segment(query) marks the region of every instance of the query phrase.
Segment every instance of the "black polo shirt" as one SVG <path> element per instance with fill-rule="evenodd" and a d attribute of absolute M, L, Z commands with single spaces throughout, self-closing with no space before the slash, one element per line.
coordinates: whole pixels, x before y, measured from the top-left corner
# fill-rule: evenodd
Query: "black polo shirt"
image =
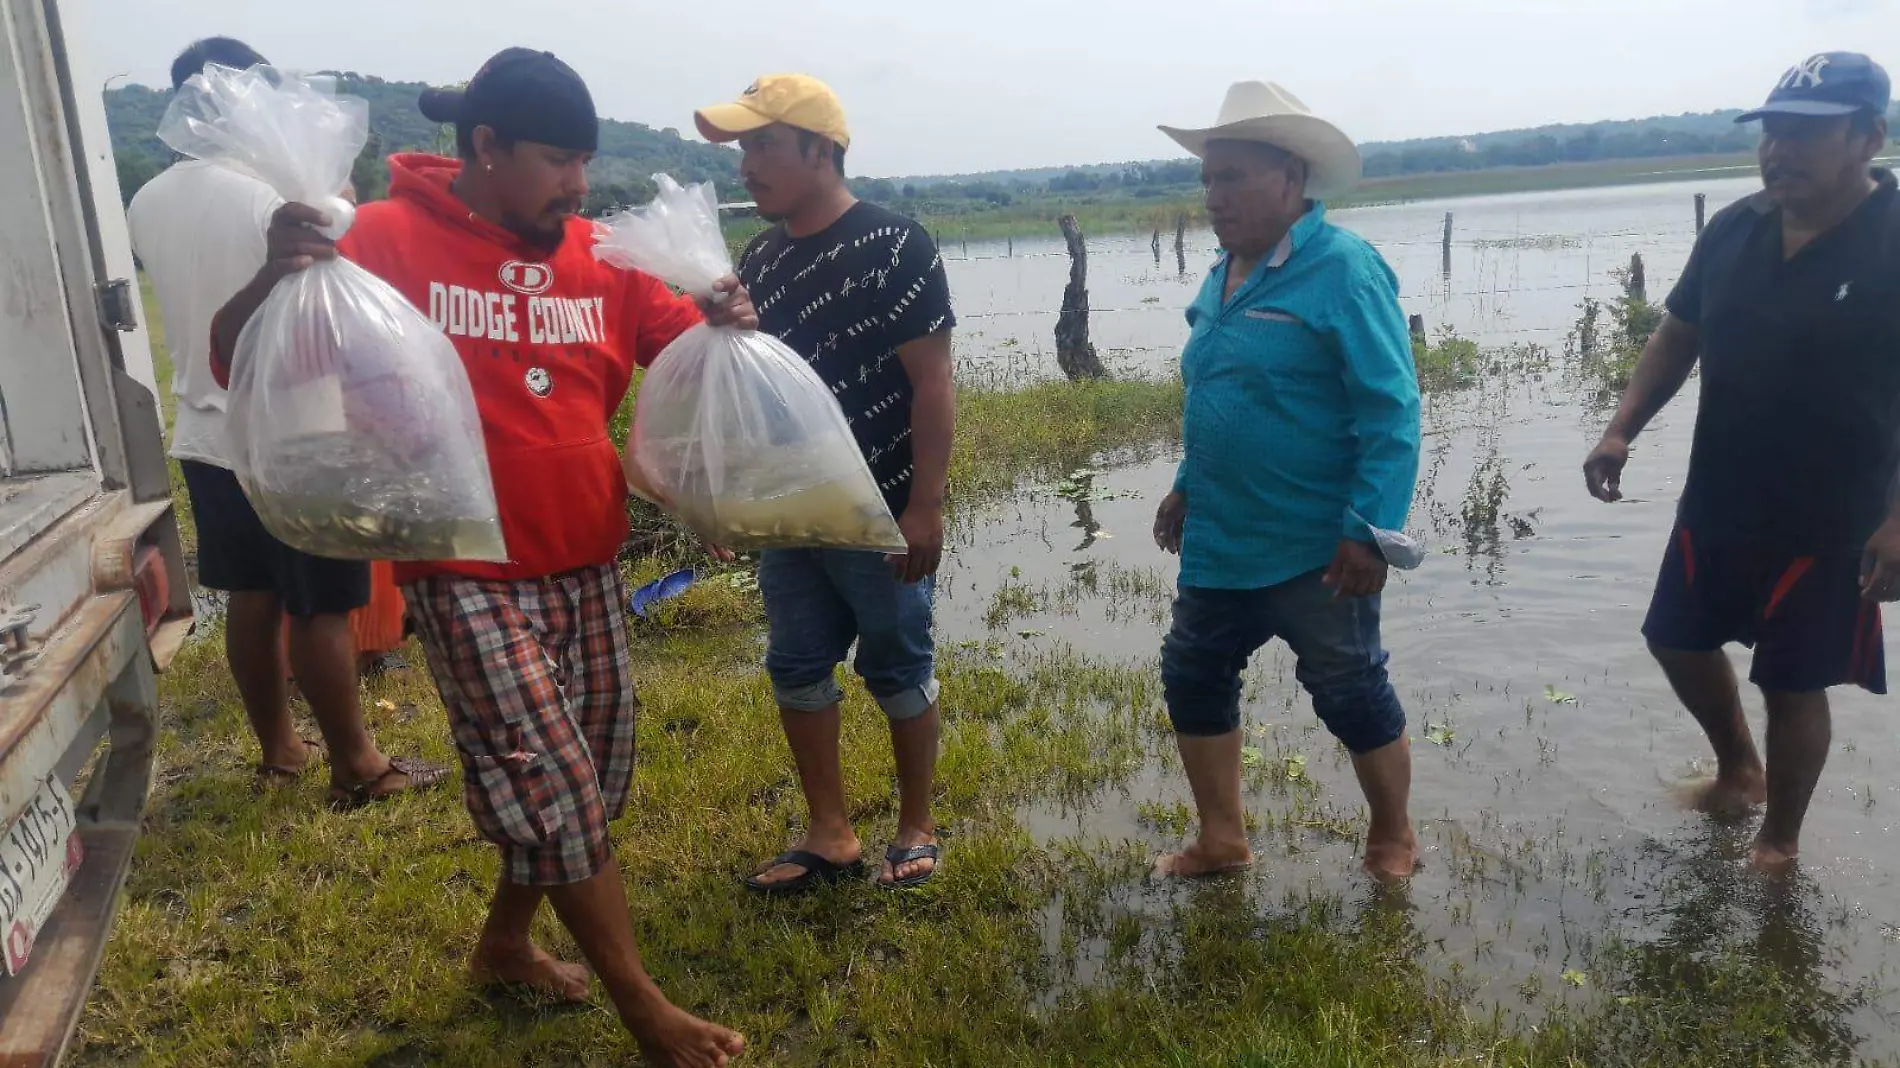
<path fill-rule="evenodd" d="M 1734 204 L 1711 219 L 1667 305 L 1672 315 L 1700 329 L 1701 394 L 1688 479 L 1680 507 L 1681 520 L 1700 537 L 1759 541 L 1802 553 L 1859 550 L 1886 517 L 1900 449 L 1900 204 L 1893 172 L 1876 170 L 1879 188 L 1843 223 L 1810 243 L 1791 259 L 1783 258 L 1781 212 L 1764 193 Z"/>

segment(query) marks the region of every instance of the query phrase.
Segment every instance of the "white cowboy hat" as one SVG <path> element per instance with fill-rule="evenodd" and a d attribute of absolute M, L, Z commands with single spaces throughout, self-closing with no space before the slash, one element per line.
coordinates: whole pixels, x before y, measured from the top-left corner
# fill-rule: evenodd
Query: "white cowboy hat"
<path fill-rule="evenodd" d="M 1309 169 L 1307 196 L 1323 201 L 1352 187 L 1362 178 L 1361 156 L 1351 139 L 1337 126 L 1312 114 L 1298 98 L 1277 84 L 1245 80 L 1231 85 L 1214 126 L 1200 129 L 1158 128 L 1196 157 L 1204 157 L 1207 143 L 1216 140 L 1254 141 L 1274 145 L 1306 161 Z"/>

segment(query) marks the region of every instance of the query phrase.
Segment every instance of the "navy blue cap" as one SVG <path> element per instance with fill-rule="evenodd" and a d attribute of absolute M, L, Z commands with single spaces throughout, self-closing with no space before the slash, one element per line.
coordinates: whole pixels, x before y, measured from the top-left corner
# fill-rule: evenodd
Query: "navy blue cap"
<path fill-rule="evenodd" d="M 1737 123 L 1757 121 L 1768 115 L 1787 115 L 1817 117 L 1839 117 L 1865 112 L 1885 116 L 1891 103 L 1891 82 L 1886 71 L 1866 55 L 1846 52 L 1817 54 L 1786 72 L 1763 106 L 1738 117 Z"/>
<path fill-rule="evenodd" d="M 487 126 L 510 141 L 528 141 L 571 151 L 594 152 L 598 146 L 598 118 L 591 95 L 578 73 L 551 53 L 523 48 L 509 48 L 492 57 L 463 89 L 427 89 L 418 102 L 424 116 L 435 122 L 455 124 L 463 140 L 477 126 Z"/>

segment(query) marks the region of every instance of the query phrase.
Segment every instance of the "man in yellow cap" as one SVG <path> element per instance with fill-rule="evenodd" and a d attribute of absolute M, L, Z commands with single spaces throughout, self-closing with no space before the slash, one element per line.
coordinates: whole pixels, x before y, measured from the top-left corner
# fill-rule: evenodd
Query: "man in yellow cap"
<path fill-rule="evenodd" d="M 760 78 L 735 101 L 698 112 L 698 130 L 713 142 L 737 142 L 743 153 L 741 175 L 763 218 L 775 224 L 747 247 L 737 268 L 758 309 L 761 326 L 804 356 L 832 389 L 904 535 L 909 550 L 902 556 L 818 549 L 769 551 L 761 558 L 760 577 L 770 630 L 766 663 L 810 813 L 806 836 L 747 881 L 761 893 L 796 893 L 850 876 L 861 868 L 861 844 L 848 818 L 840 765 L 840 689 L 834 674 L 856 642 L 855 668 L 890 721 L 901 805 L 895 841 L 887 849 L 878 885 L 902 890 L 934 877 L 940 857 L 930 805 L 940 734 L 932 632 L 932 595 L 943 543 L 943 509 L 954 419 L 950 334 L 954 321 L 942 259 L 926 231 L 914 221 L 851 196 L 843 168 L 850 137 L 842 105 L 828 86 L 803 74 Z"/>

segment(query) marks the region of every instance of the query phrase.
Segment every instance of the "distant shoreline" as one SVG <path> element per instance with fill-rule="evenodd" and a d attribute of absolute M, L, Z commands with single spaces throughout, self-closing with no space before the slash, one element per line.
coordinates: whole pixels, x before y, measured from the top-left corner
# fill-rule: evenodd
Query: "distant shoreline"
<path fill-rule="evenodd" d="M 1327 206 L 1335 210 L 1505 194 L 1585 189 L 1668 182 L 1682 183 L 1753 177 L 1758 169 L 1753 153 L 1728 154 L 1596 161 L 1581 163 L 1411 175 L 1370 180 Z M 1189 229 L 1204 227 L 1199 190 L 1181 185 L 1161 196 L 1142 198 L 1118 195 L 1038 196 L 1001 207 L 950 213 L 917 212 L 914 216 L 944 244 L 972 241 L 1057 237 L 1057 219 L 1064 214 L 1075 214 L 1085 235 L 1160 234 L 1164 248 L 1171 247 L 1178 217 L 1185 212 Z M 1892 156 L 1879 162 L 1893 167 L 1900 159 Z M 901 211 L 907 208 L 901 200 L 889 206 Z M 1724 205 L 1710 204 L 1710 214 Z"/>

